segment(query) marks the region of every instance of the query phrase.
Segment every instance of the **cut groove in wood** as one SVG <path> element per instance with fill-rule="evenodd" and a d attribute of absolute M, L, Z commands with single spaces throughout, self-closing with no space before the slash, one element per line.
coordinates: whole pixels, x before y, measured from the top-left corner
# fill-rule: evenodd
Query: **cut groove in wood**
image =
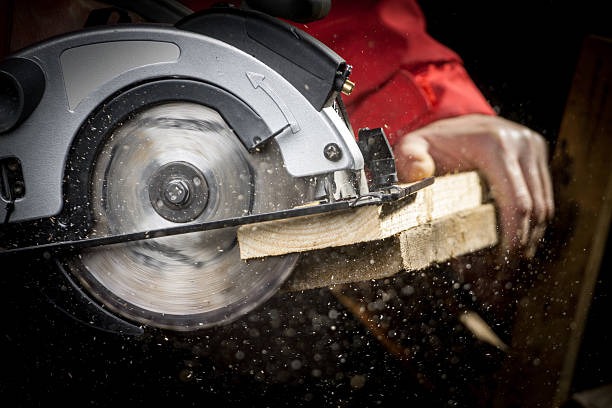
<path fill-rule="evenodd" d="M 388 206 L 369 206 L 339 213 L 314 215 L 284 220 L 274 221 L 239 227 L 238 233 L 241 258 L 246 259 L 309 251 L 326 248 L 345 246 L 363 242 L 382 240 L 393 236 L 403 231 L 467 209 L 478 207 L 482 204 L 483 192 L 479 176 L 476 172 L 467 172 L 436 178 L 434 184 L 419 191 L 413 201 L 408 200 Z"/>

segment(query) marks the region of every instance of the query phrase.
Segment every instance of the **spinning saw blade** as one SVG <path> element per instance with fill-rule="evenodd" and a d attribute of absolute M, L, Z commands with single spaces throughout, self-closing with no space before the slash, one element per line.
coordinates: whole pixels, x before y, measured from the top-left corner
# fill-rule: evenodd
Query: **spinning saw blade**
<path fill-rule="evenodd" d="M 257 152 L 249 154 L 219 114 L 210 108 L 190 103 L 171 103 L 147 109 L 138 114 L 115 131 L 101 150 L 92 173 L 91 186 L 95 223 L 94 230 L 97 235 L 118 234 L 155 229 L 188 222 L 200 222 L 288 208 L 310 200 L 310 188 L 305 182 L 290 177 L 285 171 L 280 153 L 273 142 Z M 297 261 L 297 255 L 247 262 L 241 261 L 235 227 L 221 230 L 202 232 L 87 249 L 62 262 L 98 300 L 117 313 L 145 324 L 176 330 L 190 330 L 230 321 L 256 307 L 270 297 L 287 277 Z"/>

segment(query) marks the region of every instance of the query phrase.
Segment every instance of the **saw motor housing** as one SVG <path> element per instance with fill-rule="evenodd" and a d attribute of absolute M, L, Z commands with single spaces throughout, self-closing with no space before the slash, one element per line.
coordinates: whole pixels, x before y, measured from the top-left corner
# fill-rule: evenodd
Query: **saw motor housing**
<path fill-rule="evenodd" d="M 130 114 L 147 106 L 169 101 L 191 101 L 216 109 L 233 129 L 249 152 L 273 138 L 279 146 L 288 173 L 295 177 L 313 177 L 345 170 L 358 171 L 363 170 L 363 157 L 350 131 L 331 106 L 351 70 L 338 55 L 310 36 L 291 26 L 260 13 L 234 9 L 212 10 L 190 17 L 173 27 L 134 25 L 96 28 L 67 35 L 42 43 L 12 56 L 1 63 L 0 72 L 7 89 L 18 95 L 21 107 L 2 108 L 14 112 L 2 115 L 0 159 L 15 158 L 19 161 L 27 193 L 16 201 L 10 222 L 34 220 L 58 215 L 69 206 L 73 186 L 63 189 L 70 166 L 69 157 L 81 138 L 101 140 Z M 340 157 L 331 160 L 325 156 L 325 147 L 332 143 L 341 150 Z M 121 108 L 107 108 L 106 117 L 98 120 L 100 127 L 92 126 L 97 114 L 112 102 L 120 104 Z M 4 218 L 9 197 L 3 195 L 0 216 Z M 27 68 L 32 74 L 20 75 Z M 93 160 L 84 160 L 89 167 Z"/>

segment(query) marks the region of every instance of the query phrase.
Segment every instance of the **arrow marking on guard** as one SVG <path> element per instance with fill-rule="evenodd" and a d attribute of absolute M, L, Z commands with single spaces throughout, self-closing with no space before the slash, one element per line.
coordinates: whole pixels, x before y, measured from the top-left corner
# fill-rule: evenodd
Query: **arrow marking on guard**
<path fill-rule="evenodd" d="M 264 75 L 252 72 L 246 72 L 247 77 L 255 89 L 256 88 L 260 88 L 270 97 L 280 110 L 290 126 L 293 134 L 299 132 L 300 128 L 291 111 L 287 105 L 283 101 L 279 96 L 268 84 L 264 82 L 265 77 Z"/>

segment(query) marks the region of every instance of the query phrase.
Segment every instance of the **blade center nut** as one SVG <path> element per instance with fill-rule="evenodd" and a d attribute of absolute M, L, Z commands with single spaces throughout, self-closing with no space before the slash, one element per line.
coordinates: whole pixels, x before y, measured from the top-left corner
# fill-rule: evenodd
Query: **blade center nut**
<path fill-rule="evenodd" d="M 200 216 L 209 203 L 209 190 L 207 181 L 204 175 L 199 169 L 187 162 L 178 161 L 168 163 L 162 166 L 153 173 L 148 183 L 148 193 L 150 202 L 153 208 L 161 217 L 174 222 L 189 222 Z"/>
<path fill-rule="evenodd" d="M 164 190 L 164 195 L 167 201 L 175 205 L 181 205 L 186 203 L 189 199 L 190 194 L 189 187 L 185 180 L 179 179 L 171 179 L 167 184 Z"/>

